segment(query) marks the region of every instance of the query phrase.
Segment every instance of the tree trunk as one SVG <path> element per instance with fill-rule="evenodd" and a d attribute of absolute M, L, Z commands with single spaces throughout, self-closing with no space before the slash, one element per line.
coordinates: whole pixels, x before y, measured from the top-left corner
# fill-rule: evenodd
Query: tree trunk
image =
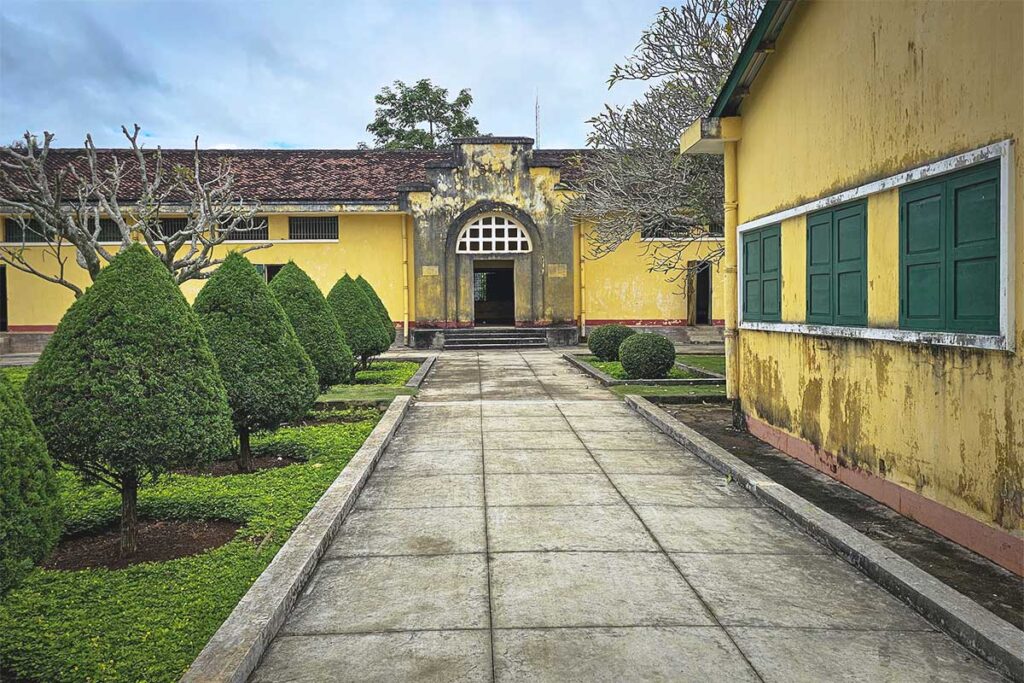
<path fill-rule="evenodd" d="M 247 473 L 253 471 L 251 459 L 250 436 L 248 428 L 243 427 L 239 429 L 239 448 L 237 464 L 240 472 Z"/>
<path fill-rule="evenodd" d="M 120 544 L 120 557 L 126 557 L 133 555 L 137 551 L 138 531 L 137 506 L 138 482 L 136 474 L 128 474 L 121 477 L 121 516 L 120 529 L 121 533 Z"/>

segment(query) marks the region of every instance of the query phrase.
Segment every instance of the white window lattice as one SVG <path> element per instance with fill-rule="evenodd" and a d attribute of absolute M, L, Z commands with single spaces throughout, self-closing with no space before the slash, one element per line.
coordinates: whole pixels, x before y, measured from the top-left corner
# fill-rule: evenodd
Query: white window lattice
<path fill-rule="evenodd" d="M 528 253 L 533 250 L 528 234 L 524 228 L 509 218 L 498 215 L 490 215 L 478 218 L 463 228 L 458 237 L 456 253 L 463 254 L 498 253 Z"/>

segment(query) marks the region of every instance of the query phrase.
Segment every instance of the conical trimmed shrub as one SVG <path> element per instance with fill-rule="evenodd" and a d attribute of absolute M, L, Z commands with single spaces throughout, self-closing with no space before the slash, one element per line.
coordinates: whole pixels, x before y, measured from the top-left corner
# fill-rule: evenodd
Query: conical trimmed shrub
<path fill-rule="evenodd" d="M 285 422 L 301 418 L 312 406 L 318 395 L 319 384 L 316 370 L 300 343 L 283 309 L 256 268 L 241 254 L 234 252 L 227 257 L 198 294 L 193 306 L 207 335 L 226 387 L 235 430 L 239 438 L 238 464 L 241 471 L 251 471 L 250 436 L 252 432 L 275 429 Z"/>
<path fill-rule="evenodd" d="M 321 390 L 340 383 L 347 383 L 352 376 L 353 356 L 335 316 L 317 285 L 295 262 L 289 262 L 277 274 L 270 283 L 269 287 L 284 310 L 300 342 L 316 369 Z"/>
<path fill-rule="evenodd" d="M 364 367 L 370 357 L 383 353 L 390 344 L 379 315 L 362 289 L 349 275 L 345 274 L 335 285 L 328 295 L 327 299 L 338 320 L 346 336 L 346 340 L 353 353 L 359 357 Z"/>
<path fill-rule="evenodd" d="M 395 326 L 390 314 L 380 298 L 370 283 L 360 275 L 356 279 L 356 283 L 362 288 L 364 292 L 370 300 L 381 319 L 385 327 L 389 340 L 389 346 L 394 343 L 397 335 Z"/>
<path fill-rule="evenodd" d="M 201 465 L 230 448 L 232 433 L 226 391 L 203 330 L 166 268 L 141 245 L 133 245 L 114 258 L 93 283 L 68 309 L 26 381 L 23 392 L 34 420 L 45 438 L 51 457 L 76 469 L 86 480 L 109 484 L 121 493 L 121 551 L 124 556 L 134 552 L 137 544 L 136 504 L 138 487 L 170 468 Z"/>
<path fill-rule="evenodd" d="M 58 482 L 42 435 L 32 421 L 21 394 L 4 376 L 0 374 L 0 596 L 19 583 L 34 565 L 46 557 L 59 539 L 61 528 Z"/>

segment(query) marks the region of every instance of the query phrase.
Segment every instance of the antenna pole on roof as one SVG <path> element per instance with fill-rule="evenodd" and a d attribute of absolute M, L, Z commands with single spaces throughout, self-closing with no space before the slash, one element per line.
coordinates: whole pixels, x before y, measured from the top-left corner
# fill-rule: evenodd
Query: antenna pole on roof
<path fill-rule="evenodd" d="M 536 148 L 540 148 L 540 114 L 539 93 L 539 89 L 535 89 L 535 133 L 534 140 L 535 138 L 534 147 Z"/>

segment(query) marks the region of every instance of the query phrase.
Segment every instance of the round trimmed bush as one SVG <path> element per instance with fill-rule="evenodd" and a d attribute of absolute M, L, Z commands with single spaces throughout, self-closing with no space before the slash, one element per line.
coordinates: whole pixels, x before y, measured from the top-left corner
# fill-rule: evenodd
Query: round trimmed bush
<path fill-rule="evenodd" d="M 379 314 L 360 286 L 346 273 L 335 285 L 326 298 L 346 336 L 346 340 L 354 355 L 359 357 L 364 367 L 370 357 L 377 355 L 386 351 L 390 344 Z"/>
<path fill-rule="evenodd" d="M 340 383 L 347 383 L 351 379 L 353 364 L 353 355 L 347 344 L 343 333 L 323 294 L 312 279 L 294 262 L 289 262 L 277 274 L 269 284 L 270 289 L 280 303 L 300 342 L 316 369 L 321 390 Z"/>
<path fill-rule="evenodd" d="M 600 361 L 614 361 L 619 360 L 619 350 L 622 342 L 627 338 L 637 333 L 631 328 L 621 325 L 613 324 L 599 327 L 591 331 L 588 337 L 588 348 Z"/>
<path fill-rule="evenodd" d="M 360 275 L 356 279 L 356 283 L 362 288 L 364 292 L 370 300 L 382 321 L 389 338 L 389 346 L 394 343 L 397 333 L 394 323 L 389 312 L 376 292 L 369 282 Z"/>
<path fill-rule="evenodd" d="M 241 254 L 233 251 L 213 274 L 196 297 L 194 308 L 205 330 L 226 388 L 234 426 L 239 438 L 238 464 L 241 471 L 251 471 L 250 433 L 256 431 L 275 429 L 285 422 L 302 418 L 313 405 L 319 393 L 319 382 L 316 370 L 300 343 L 283 309 L 256 268 Z"/>
<path fill-rule="evenodd" d="M 19 583 L 34 565 L 46 557 L 59 539 L 61 527 L 58 484 L 52 463 L 42 435 L 33 423 L 20 393 L 4 376 L 0 374 L 0 596 Z"/>
<path fill-rule="evenodd" d="M 74 468 L 86 481 L 105 483 L 121 493 L 121 553 L 132 555 L 137 545 L 136 504 L 139 485 L 172 468 L 198 466 L 229 450 L 232 440 L 230 413 L 223 381 L 201 325 L 164 265 L 138 243 L 116 256 L 66 312 L 24 384 L 24 397 L 34 420 L 45 439 L 52 458 Z"/>
<path fill-rule="evenodd" d="M 662 335 L 651 333 L 637 333 L 624 340 L 619 349 L 619 359 L 624 369 L 630 378 L 639 379 L 664 379 L 673 366 L 675 359 L 675 350 L 672 342 Z"/>

